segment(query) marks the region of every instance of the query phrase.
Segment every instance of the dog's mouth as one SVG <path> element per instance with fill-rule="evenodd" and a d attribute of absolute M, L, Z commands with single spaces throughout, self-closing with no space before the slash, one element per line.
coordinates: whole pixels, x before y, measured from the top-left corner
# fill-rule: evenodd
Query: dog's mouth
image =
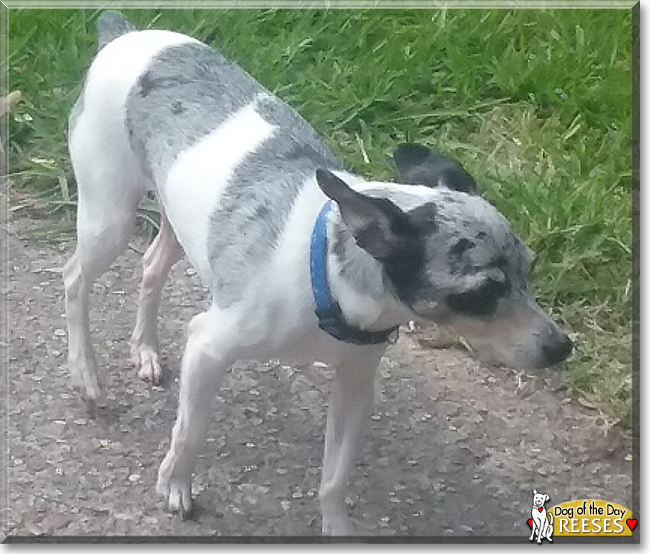
<path fill-rule="evenodd" d="M 505 304 L 496 316 L 488 317 L 470 317 L 460 314 L 448 314 L 443 324 L 452 328 L 465 339 L 480 360 L 488 365 L 495 366 L 503 366 L 520 369 L 540 369 L 553 366 L 565 360 L 573 351 L 573 344 L 567 336 L 535 302 L 527 301 Z"/>

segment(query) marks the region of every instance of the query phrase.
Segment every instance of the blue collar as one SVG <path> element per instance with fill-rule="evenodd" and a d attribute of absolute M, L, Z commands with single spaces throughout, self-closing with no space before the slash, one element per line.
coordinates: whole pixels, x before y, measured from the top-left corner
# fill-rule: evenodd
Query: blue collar
<path fill-rule="evenodd" d="M 391 337 L 398 328 L 397 326 L 386 330 L 374 332 L 364 330 L 348 325 L 341 310 L 339 303 L 333 300 L 328 282 L 327 267 L 328 242 L 327 233 L 327 220 L 331 207 L 332 201 L 328 201 L 321 210 L 318 216 L 312 232 L 310 247 L 310 274 L 312 291 L 316 306 L 315 312 L 318 319 L 320 328 L 338 340 L 359 345 L 381 344 L 389 341 Z"/>

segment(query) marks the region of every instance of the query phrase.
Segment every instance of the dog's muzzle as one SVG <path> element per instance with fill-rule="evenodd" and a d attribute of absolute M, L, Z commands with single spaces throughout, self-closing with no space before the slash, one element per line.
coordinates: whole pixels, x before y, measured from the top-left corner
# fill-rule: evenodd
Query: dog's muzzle
<path fill-rule="evenodd" d="M 563 361 L 570 355 L 573 349 L 573 344 L 567 335 L 559 331 L 556 339 L 555 337 L 550 341 L 542 346 L 542 355 L 545 363 L 542 367 L 554 365 Z"/>

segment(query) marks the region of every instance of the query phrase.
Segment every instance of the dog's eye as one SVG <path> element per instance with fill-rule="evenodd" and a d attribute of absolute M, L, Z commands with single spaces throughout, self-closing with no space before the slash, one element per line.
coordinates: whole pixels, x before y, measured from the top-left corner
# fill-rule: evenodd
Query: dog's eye
<path fill-rule="evenodd" d="M 471 291 L 457 294 L 453 294 L 447 297 L 446 301 L 451 309 L 460 313 L 471 316 L 485 316 L 493 314 L 496 310 L 499 299 L 503 297 L 507 292 L 509 288 L 509 282 L 499 282 L 491 279 L 478 289 Z"/>

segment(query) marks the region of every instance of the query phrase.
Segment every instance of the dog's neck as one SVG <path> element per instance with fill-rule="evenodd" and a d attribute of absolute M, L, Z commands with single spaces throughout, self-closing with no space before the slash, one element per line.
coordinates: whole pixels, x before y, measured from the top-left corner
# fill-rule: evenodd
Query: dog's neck
<path fill-rule="evenodd" d="M 347 323 L 360 329 L 370 331 L 380 331 L 405 324 L 411 319 L 409 311 L 397 298 L 380 262 L 356 244 L 354 239 L 341 220 L 338 209 L 334 206 L 331 211 L 327 227 L 328 239 L 328 275 L 332 297 L 340 306 Z"/>

